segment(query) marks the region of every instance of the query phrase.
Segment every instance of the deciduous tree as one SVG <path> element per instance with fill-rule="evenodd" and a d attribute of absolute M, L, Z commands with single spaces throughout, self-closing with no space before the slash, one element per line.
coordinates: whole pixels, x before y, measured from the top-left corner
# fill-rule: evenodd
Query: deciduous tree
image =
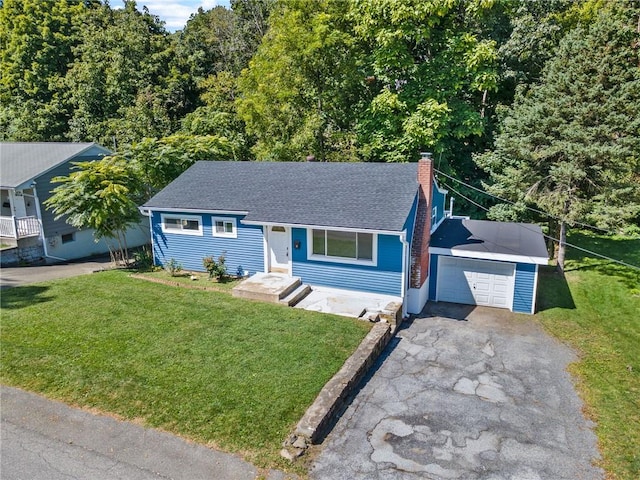
<path fill-rule="evenodd" d="M 139 222 L 141 217 L 137 207 L 138 203 L 142 198 L 142 185 L 139 174 L 135 170 L 134 165 L 122 157 L 112 156 L 98 161 L 74 163 L 73 171 L 66 177 L 56 177 L 51 181 L 61 184 L 54 188 L 52 197 L 45 201 L 45 206 L 53 211 L 57 218 L 67 216 L 66 222 L 77 228 L 93 228 L 96 240 L 105 239 L 114 260 L 128 262 L 126 231 Z"/>

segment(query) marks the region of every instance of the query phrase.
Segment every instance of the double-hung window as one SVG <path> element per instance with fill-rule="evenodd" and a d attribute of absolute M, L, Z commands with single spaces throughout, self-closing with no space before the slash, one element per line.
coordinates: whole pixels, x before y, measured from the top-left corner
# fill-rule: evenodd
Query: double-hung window
<path fill-rule="evenodd" d="M 308 258 L 315 259 L 322 259 L 330 261 L 352 263 L 375 264 L 376 260 L 375 250 L 377 237 L 373 233 L 341 231 L 318 229 L 312 229 L 310 234 L 311 254 Z"/>
<path fill-rule="evenodd" d="M 214 237 L 218 237 L 237 238 L 237 223 L 235 218 L 225 217 L 212 217 L 212 232 Z"/>
<path fill-rule="evenodd" d="M 162 227 L 162 231 L 166 233 L 171 233 L 191 235 L 202 235 L 202 219 L 200 216 L 186 215 L 177 215 L 161 214 Z"/>

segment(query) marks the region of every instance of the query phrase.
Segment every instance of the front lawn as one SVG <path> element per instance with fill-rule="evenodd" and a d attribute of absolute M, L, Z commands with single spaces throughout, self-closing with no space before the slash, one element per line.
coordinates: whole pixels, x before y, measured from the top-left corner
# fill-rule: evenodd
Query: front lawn
<path fill-rule="evenodd" d="M 603 458 L 602 465 L 611 479 L 640 479 L 640 374 L 640 271 L 595 258 L 577 250 L 568 250 L 569 259 L 566 264 L 566 282 L 550 270 L 545 271 L 540 279 L 540 317 L 545 329 L 579 351 L 579 361 L 570 366 L 570 370 L 576 376 L 579 390 L 586 403 L 586 413 L 597 422 L 596 430 Z M 640 239 L 605 237 L 576 233 L 569 238 L 569 242 L 634 265 L 640 265 Z"/>
<path fill-rule="evenodd" d="M 236 299 L 225 293 L 177 288 L 128 277 L 127 272 L 111 271 L 51 282 L 14 288 L 2 292 L 1 354 L 0 379 L 4 383 L 40 393 L 75 405 L 94 408 L 186 436 L 200 442 L 245 455 L 247 459 L 263 467 L 281 465 L 278 454 L 283 440 L 330 377 L 338 370 L 369 330 L 369 325 L 360 321 L 280 306 Z"/>

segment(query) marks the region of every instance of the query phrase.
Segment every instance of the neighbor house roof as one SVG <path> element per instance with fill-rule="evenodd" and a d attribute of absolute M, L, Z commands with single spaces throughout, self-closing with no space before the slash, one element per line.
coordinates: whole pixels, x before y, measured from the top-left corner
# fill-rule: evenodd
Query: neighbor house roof
<path fill-rule="evenodd" d="M 208 210 L 241 212 L 247 214 L 243 221 L 249 223 L 275 223 L 291 225 L 306 225 L 389 231 L 402 231 L 417 192 L 417 164 L 339 163 L 309 162 L 228 162 L 204 161 L 196 163 L 144 205 L 147 209 L 197 211 Z"/>
<path fill-rule="evenodd" d="M 539 225 L 523 223 L 501 222 L 455 218 L 447 218 L 432 235 L 430 244 L 431 252 L 474 258 L 510 261 L 521 261 L 529 263 L 547 264 L 548 255 L 543 234 Z"/>
<path fill-rule="evenodd" d="M 36 178 L 66 161 L 82 154 L 93 147 L 109 155 L 110 151 L 94 143 L 36 142 L 1 142 L 0 147 L 0 187 L 5 188 L 16 188 Z"/>

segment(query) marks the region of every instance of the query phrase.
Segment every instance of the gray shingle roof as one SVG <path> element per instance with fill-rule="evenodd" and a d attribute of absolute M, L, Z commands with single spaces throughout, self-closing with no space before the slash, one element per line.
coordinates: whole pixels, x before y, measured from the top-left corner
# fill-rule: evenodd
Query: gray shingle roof
<path fill-rule="evenodd" d="M 196 163 L 144 205 L 152 210 L 173 209 L 200 210 L 215 210 L 248 212 L 245 221 L 380 230 L 401 232 L 417 192 L 417 164 L 338 163 L 294 162 L 205 162 Z"/>
<path fill-rule="evenodd" d="M 548 254 L 540 225 L 523 223 L 501 222 L 452 218 L 445 220 L 431 236 L 430 247 L 449 249 L 456 251 L 488 253 L 529 257 L 540 259 L 548 259 Z"/>
<path fill-rule="evenodd" d="M 64 162 L 88 150 L 94 146 L 108 153 L 109 151 L 94 143 L 34 142 L 1 142 L 0 147 L 0 183 L 3 188 L 15 188 L 29 181 L 34 179 Z"/>

